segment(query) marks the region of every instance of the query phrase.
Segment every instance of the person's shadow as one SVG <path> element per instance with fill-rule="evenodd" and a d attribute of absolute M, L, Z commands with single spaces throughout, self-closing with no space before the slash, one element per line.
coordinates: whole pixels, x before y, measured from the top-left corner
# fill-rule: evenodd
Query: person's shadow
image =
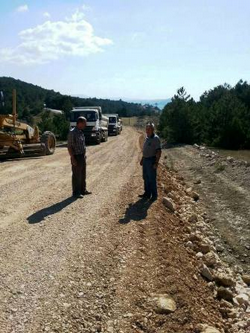
<path fill-rule="evenodd" d="M 72 196 L 62 201 L 45 208 L 42 209 L 31 215 L 27 218 L 29 224 L 33 224 L 41 222 L 48 216 L 52 215 L 57 213 L 72 203 L 78 199 Z"/>
<path fill-rule="evenodd" d="M 121 224 L 126 224 L 132 221 L 139 221 L 145 219 L 147 216 L 147 212 L 152 203 L 152 201 L 146 201 L 143 197 L 136 202 L 132 204 L 129 204 L 129 205 L 126 210 L 124 218 L 120 219 L 119 222 Z"/>

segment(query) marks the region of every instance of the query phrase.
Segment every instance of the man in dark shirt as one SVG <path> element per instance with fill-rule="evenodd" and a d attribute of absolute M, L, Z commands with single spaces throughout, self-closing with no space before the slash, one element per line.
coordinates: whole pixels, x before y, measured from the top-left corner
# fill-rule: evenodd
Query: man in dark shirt
<path fill-rule="evenodd" d="M 143 156 L 140 163 L 143 168 L 144 190 L 145 190 L 144 194 L 140 195 L 140 197 L 153 200 L 151 201 L 156 201 L 158 196 L 157 189 L 157 169 L 158 165 L 161 155 L 161 143 L 159 138 L 154 132 L 155 127 L 153 123 L 148 123 L 146 126 L 146 136 L 143 147 Z"/>
<path fill-rule="evenodd" d="M 86 150 L 85 139 L 84 135 L 83 130 L 86 126 L 86 119 L 83 117 L 79 117 L 77 121 L 76 127 L 72 129 L 69 133 L 68 138 L 68 151 L 71 158 L 72 170 L 72 184 L 73 196 L 80 198 L 84 197 L 83 196 L 91 193 L 86 190 Z"/>

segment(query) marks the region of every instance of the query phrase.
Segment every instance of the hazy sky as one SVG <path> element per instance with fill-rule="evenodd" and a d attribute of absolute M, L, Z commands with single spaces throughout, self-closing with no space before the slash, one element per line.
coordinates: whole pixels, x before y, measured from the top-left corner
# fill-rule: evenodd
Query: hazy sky
<path fill-rule="evenodd" d="M 95 0 L 91 1 L 65 0 L 0 0 L 0 76 L 10 76 L 67 94 L 82 94 L 93 97 L 122 98 L 170 98 L 181 85 L 196 99 L 206 90 L 225 82 L 233 85 L 240 79 L 250 81 L 250 0 Z"/>

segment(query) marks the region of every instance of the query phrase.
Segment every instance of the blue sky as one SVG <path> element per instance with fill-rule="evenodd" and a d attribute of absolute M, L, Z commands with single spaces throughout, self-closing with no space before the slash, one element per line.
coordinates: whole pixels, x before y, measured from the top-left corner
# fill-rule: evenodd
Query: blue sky
<path fill-rule="evenodd" d="M 225 82 L 233 85 L 240 79 L 249 81 L 250 73 L 250 4 L 249 0 L 115 0 L 72 1 L 56 0 L 31 1 L 11 0 L 1 0 L 0 7 L 0 76 L 10 76 L 67 94 L 81 94 L 93 97 L 147 99 L 170 98 L 181 85 L 196 99 L 206 90 Z"/>

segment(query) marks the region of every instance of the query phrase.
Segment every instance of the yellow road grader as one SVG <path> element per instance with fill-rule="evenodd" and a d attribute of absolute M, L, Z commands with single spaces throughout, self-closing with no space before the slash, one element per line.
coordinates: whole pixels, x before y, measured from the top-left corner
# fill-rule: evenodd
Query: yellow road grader
<path fill-rule="evenodd" d="M 13 109 L 12 114 L 4 115 L 0 115 L 0 158 L 6 158 L 19 157 L 32 156 L 51 155 L 55 152 L 56 140 L 55 136 L 52 132 L 46 131 L 40 137 L 38 127 L 36 126 L 33 128 L 24 122 L 22 122 L 17 119 L 16 96 L 16 92 L 14 89 L 13 94 Z"/>

